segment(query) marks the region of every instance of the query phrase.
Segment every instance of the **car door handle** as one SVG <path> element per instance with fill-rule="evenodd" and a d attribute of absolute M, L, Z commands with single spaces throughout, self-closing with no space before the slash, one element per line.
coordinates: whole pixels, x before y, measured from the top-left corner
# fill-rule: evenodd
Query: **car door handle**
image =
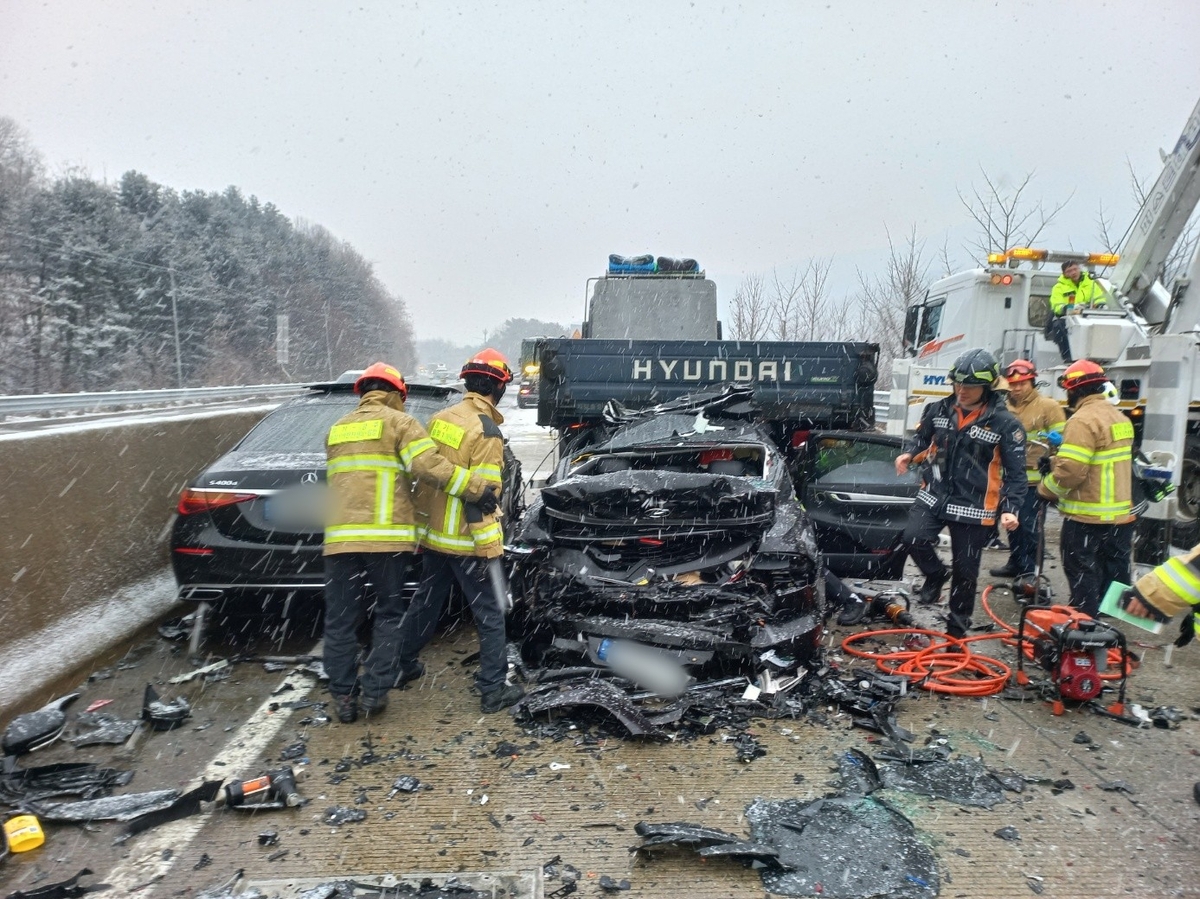
<path fill-rule="evenodd" d="M 895 496 L 886 496 L 875 494 L 843 492 L 828 492 L 828 496 L 831 500 L 847 504 L 874 505 L 889 505 L 910 504 L 914 502 L 915 497 Z"/>

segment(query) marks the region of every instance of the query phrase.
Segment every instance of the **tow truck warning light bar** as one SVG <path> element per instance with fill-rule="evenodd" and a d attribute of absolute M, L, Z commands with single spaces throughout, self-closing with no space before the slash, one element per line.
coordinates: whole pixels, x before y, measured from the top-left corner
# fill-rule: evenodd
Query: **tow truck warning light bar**
<path fill-rule="evenodd" d="M 1111 253 L 1082 253 L 1063 251 L 1055 251 L 1026 247 L 1014 247 L 1003 253 L 990 253 L 987 258 L 989 265 L 1007 265 L 1013 269 L 1023 261 L 1043 263 L 1048 262 L 1072 262 L 1103 267 L 1115 265 L 1119 260 L 1119 254 Z"/>

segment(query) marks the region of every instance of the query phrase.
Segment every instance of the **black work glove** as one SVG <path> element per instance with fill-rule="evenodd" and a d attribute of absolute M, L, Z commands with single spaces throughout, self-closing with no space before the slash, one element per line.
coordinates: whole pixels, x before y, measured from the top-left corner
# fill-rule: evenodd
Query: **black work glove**
<path fill-rule="evenodd" d="M 1051 457 L 1047 455 L 1043 455 L 1038 460 L 1038 472 L 1044 477 L 1050 473 L 1052 469 L 1052 461 Z"/>
<path fill-rule="evenodd" d="M 485 516 L 496 511 L 499 506 L 499 498 L 494 487 L 489 485 L 484 490 L 481 496 L 475 504 Z"/>
<path fill-rule="evenodd" d="M 1194 639 L 1195 635 L 1194 615 L 1191 612 L 1183 616 L 1180 627 L 1180 632 L 1178 637 L 1175 641 L 1175 646 L 1180 647 L 1186 646 Z"/>

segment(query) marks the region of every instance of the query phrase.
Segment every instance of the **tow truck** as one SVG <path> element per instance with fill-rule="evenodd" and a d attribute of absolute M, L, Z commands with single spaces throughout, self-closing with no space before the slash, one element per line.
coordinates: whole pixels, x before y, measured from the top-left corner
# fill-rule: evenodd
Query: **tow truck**
<path fill-rule="evenodd" d="M 1139 561 L 1152 563 L 1166 554 L 1169 542 L 1189 547 L 1200 539 L 1200 288 L 1189 289 L 1200 276 L 1200 246 L 1194 253 L 1184 276 L 1167 285 L 1160 283 L 1164 265 L 1200 200 L 1200 105 L 1198 101 L 1171 153 L 1163 153 L 1164 166 L 1118 253 L 1077 253 L 1018 246 L 988 255 L 987 265 L 943 278 L 907 310 L 903 341 L 905 357 L 895 361 L 886 432 L 901 435 L 915 428 L 925 403 L 950 394 L 947 371 L 958 354 L 971 347 L 988 347 L 1004 365 L 1020 357 L 1032 360 L 1048 383 L 1049 395 L 1066 402 L 1056 380 L 1065 367 L 1057 347 L 1043 332 L 1050 313 L 1049 297 L 1063 262 L 1076 262 L 1093 274 L 1112 268 L 1110 277 L 1095 277 L 1107 300 L 1102 308 L 1087 308 L 1065 317 L 1072 356 L 1102 363 L 1119 393 L 1117 401 L 1133 422 L 1139 447 L 1149 462 L 1148 476 L 1171 478 L 1178 488 L 1167 500 L 1152 504 L 1145 516 Z"/>

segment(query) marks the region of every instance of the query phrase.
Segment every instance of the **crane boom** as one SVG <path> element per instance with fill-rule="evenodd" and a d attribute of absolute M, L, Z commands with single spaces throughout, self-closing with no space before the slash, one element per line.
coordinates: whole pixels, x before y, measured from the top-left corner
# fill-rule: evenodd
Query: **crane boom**
<path fill-rule="evenodd" d="M 1120 258 L 1112 277 L 1113 285 L 1137 306 L 1155 282 L 1168 255 L 1181 234 L 1192 212 L 1200 201 L 1200 101 L 1198 101 L 1171 153 L 1165 156 L 1163 170 L 1153 187 L 1148 193 L 1127 239 L 1120 251 Z"/>

